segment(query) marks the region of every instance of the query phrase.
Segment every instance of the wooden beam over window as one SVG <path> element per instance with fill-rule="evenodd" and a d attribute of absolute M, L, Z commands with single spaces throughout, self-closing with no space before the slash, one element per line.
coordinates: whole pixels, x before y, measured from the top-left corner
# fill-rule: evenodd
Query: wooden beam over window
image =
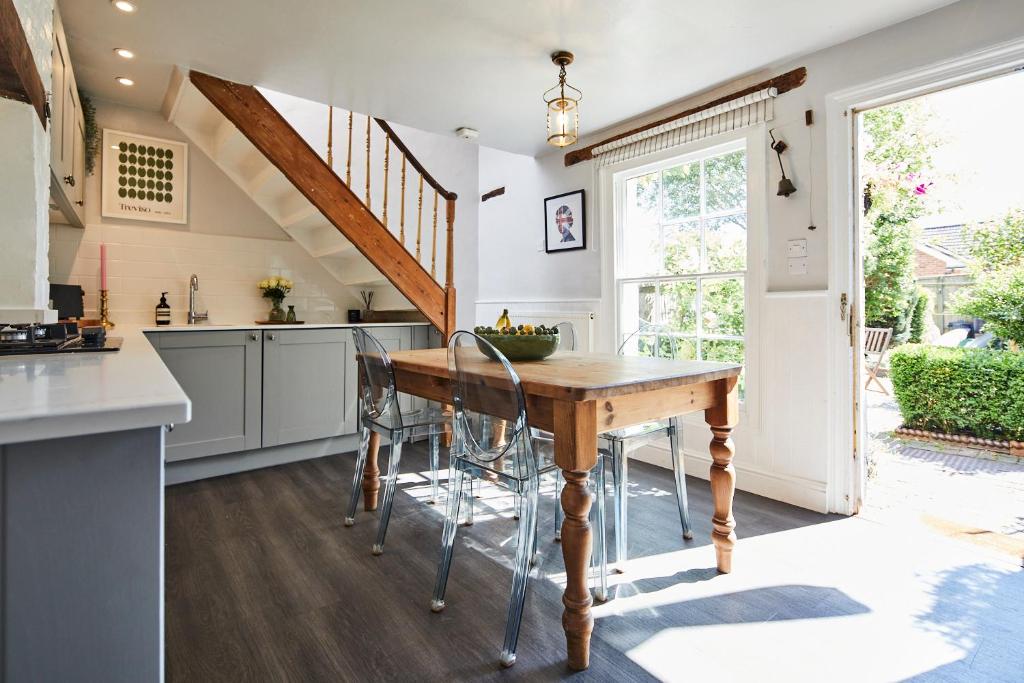
<path fill-rule="evenodd" d="M 768 88 L 775 88 L 778 94 L 785 93 L 802 85 L 806 80 L 806 67 L 801 67 L 734 92 L 698 106 L 607 138 L 588 146 L 574 150 L 566 154 L 564 158 L 564 164 L 568 167 L 594 158 L 593 149 L 609 143 L 665 124 L 700 112 L 755 92 Z"/>
<path fill-rule="evenodd" d="M 21 101 L 33 105 L 45 130 L 47 123 L 46 92 L 36 66 L 19 16 L 12 0 L 0 0 L 0 97 Z"/>

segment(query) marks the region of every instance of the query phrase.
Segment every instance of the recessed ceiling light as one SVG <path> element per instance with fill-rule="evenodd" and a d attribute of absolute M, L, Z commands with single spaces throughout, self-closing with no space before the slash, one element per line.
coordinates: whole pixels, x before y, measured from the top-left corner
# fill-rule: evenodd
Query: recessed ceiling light
<path fill-rule="evenodd" d="M 127 86 L 134 86 L 134 81 L 128 77 L 118 76 L 115 80 L 122 85 Z"/>
<path fill-rule="evenodd" d="M 131 50 L 124 48 L 118 48 L 114 50 L 117 55 L 125 59 L 132 59 L 136 56 Z"/>
<path fill-rule="evenodd" d="M 123 12 L 127 13 L 131 13 L 135 12 L 137 8 L 136 8 L 135 4 L 126 0 L 112 0 L 112 3 L 115 8 Z"/>

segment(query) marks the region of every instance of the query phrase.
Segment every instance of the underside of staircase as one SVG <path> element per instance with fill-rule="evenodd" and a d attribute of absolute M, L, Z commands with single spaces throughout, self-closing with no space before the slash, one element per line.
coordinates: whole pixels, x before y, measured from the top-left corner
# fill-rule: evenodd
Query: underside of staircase
<path fill-rule="evenodd" d="M 372 290 L 385 307 L 418 309 L 447 339 L 455 329 L 455 291 L 453 283 L 453 234 L 456 195 L 440 186 L 384 120 L 365 118 L 366 143 L 364 183 L 366 192 L 361 198 L 255 86 L 239 84 L 196 71 L 175 72 L 164 113 L 283 229 L 342 284 L 354 290 Z M 433 232 L 426 233 L 429 249 L 422 249 L 424 182 L 433 194 Z M 443 282 L 437 280 L 439 202 L 443 200 L 443 273 Z M 352 184 L 352 114 L 341 112 L 349 121 L 346 177 Z M 419 176 L 418 193 L 411 182 L 413 196 L 407 199 L 406 166 Z M 383 158 L 371 157 L 371 130 L 383 143 Z M 383 184 L 374 188 L 381 216 L 370 209 L 371 184 Z M 397 197 L 397 164 L 401 155 L 401 197 Z M 393 234 L 394 224 L 400 201 L 400 234 Z M 392 148 L 395 152 L 394 174 L 389 177 L 389 159 Z M 415 252 L 405 244 L 415 236 Z M 420 261 L 430 254 L 430 270 Z M 388 227 L 388 206 L 393 219 Z M 322 107 L 326 117 L 327 105 L 307 104 Z M 359 171 L 363 171 L 363 158 L 359 159 Z"/>

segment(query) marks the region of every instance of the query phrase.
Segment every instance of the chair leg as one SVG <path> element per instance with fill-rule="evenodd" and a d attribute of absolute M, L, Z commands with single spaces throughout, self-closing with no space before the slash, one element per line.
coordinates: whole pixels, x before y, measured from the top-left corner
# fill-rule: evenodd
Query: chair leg
<path fill-rule="evenodd" d="M 615 514 L 616 558 L 617 571 L 624 572 L 626 567 L 627 555 L 628 469 L 628 459 L 624 451 L 622 442 L 615 441 L 611 443 Z"/>
<path fill-rule="evenodd" d="M 472 526 L 474 523 L 475 505 L 475 490 L 474 492 L 475 482 L 474 477 L 467 474 L 466 477 L 468 480 L 468 494 L 466 520 L 464 521 L 465 526 Z"/>
<path fill-rule="evenodd" d="M 388 475 L 383 498 L 376 542 L 371 550 L 374 555 L 382 554 L 397 485 L 398 474 L 402 448 L 403 434 L 401 430 L 391 432 L 391 441 L 389 457 Z"/>
<path fill-rule="evenodd" d="M 676 497 L 682 530 L 683 538 L 689 540 L 693 538 L 688 508 L 685 474 L 685 466 L 682 454 L 681 443 L 682 436 L 678 418 L 674 417 L 669 420 L 670 427 L 669 434 L 673 468 L 675 479 Z"/>
<path fill-rule="evenodd" d="M 431 474 L 431 498 L 428 502 L 431 504 L 437 504 L 439 500 L 439 448 L 440 434 L 433 430 L 429 436 L 429 450 Z"/>
<path fill-rule="evenodd" d="M 445 595 L 447 582 L 451 565 L 455 538 L 458 525 L 460 503 L 463 496 L 463 486 L 465 474 L 462 470 L 452 467 L 449 482 L 449 486 L 446 518 L 442 536 L 441 553 L 431 605 L 432 612 L 441 612 L 445 606 Z"/>
<path fill-rule="evenodd" d="M 555 511 L 554 522 L 555 526 L 554 535 L 554 540 L 558 543 L 561 539 L 561 530 L 563 518 L 563 511 L 561 505 L 560 498 L 563 486 L 563 479 L 560 470 L 555 469 Z"/>
<path fill-rule="evenodd" d="M 594 523 L 597 532 L 593 534 L 594 544 L 594 550 L 592 560 L 592 566 L 597 572 L 597 585 L 595 591 L 595 599 L 601 602 L 608 600 L 607 561 L 607 551 L 605 495 L 606 491 L 605 470 L 605 458 L 599 454 L 597 466 L 595 470 L 595 487 L 596 505 L 593 509 L 595 517 Z"/>
<path fill-rule="evenodd" d="M 516 650 L 530 570 L 532 550 L 537 529 L 538 481 L 534 479 L 529 482 L 523 495 L 525 500 L 523 516 L 520 520 L 514 574 L 507 619 L 504 643 L 500 659 L 502 666 L 508 667 L 514 665 L 516 658 Z"/>
<path fill-rule="evenodd" d="M 354 523 L 354 519 L 360 495 L 363 475 L 367 456 L 370 433 L 370 429 L 364 426 L 361 430 L 360 443 L 357 456 L 353 481 L 347 513 L 344 519 L 344 526 L 352 526 Z"/>

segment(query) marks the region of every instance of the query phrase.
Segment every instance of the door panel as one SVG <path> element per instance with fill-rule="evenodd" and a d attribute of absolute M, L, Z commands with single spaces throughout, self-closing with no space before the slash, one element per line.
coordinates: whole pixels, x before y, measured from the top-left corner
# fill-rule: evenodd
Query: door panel
<path fill-rule="evenodd" d="M 354 360 L 350 331 L 346 329 L 315 329 L 311 330 L 283 330 L 265 333 L 264 352 L 263 423 L 263 446 L 271 446 L 355 433 L 355 411 L 347 410 L 348 404 L 355 402 L 355 394 L 348 387 L 349 370 Z"/>
<path fill-rule="evenodd" d="M 166 458 L 168 462 L 259 448 L 261 444 L 261 396 L 262 352 L 261 333 L 244 331 L 185 332 L 153 333 L 149 335 L 164 362 L 192 402 L 192 421 L 177 426 L 167 435 Z"/>

